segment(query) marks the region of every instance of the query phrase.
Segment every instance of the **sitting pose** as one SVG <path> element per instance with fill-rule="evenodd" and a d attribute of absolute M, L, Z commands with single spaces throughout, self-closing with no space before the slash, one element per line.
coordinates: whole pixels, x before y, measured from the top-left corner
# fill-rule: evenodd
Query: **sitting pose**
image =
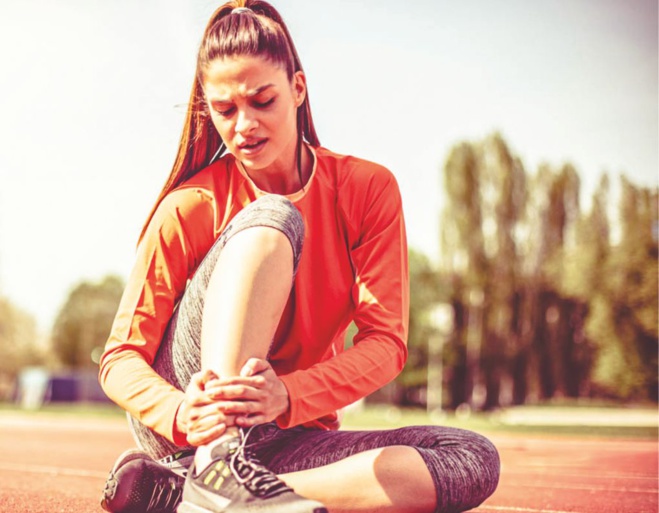
<path fill-rule="evenodd" d="M 340 431 L 340 410 L 393 380 L 405 365 L 409 305 L 407 243 L 400 194 L 395 177 L 381 165 L 321 148 L 312 120 L 305 75 L 289 33 L 277 10 L 262 0 L 234 0 L 220 7 L 212 16 L 203 35 L 186 119 L 174 167 L 143 229 L 134 266 L 101 361 L 99 378 L 108 396 L 127 411 L 137 446 L 118 458 L 103 491 L 102 507 L 115 513 L 324 512 L 460 512 L 476 507 L 496 490 L 499 474 L 499 454 L 489 441 L 473 432 L 437 426 L 418 426 L 385 431 Z M 346 329 L 353 320 L 358 330 L 351 348 L 344 349 Z"/>

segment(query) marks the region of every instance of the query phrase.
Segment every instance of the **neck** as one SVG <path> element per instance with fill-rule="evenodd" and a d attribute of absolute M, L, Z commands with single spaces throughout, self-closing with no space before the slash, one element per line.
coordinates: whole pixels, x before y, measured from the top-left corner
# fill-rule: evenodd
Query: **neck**
<path fill-rule="evenodd" d="M 297 158 L 297 152 L 295 149 L 292 158 L 285 159 L 286 163 L 282 162 L 276 162 L 268 168 L 254 171 L 244 168 L 247 174 L 253 182 L 260 190 L 274 194 L 289 195 L 299 191 L 308 181 L 312 173 L 313 161 L 310 151 L 306 144 L 302 143 L 301 160 L 300 172 L 298 171 Z"/>

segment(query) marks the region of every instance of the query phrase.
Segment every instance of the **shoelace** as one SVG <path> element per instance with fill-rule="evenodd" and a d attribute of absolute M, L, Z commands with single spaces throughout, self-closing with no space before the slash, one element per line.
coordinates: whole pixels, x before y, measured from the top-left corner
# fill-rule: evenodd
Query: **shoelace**
<path fill-rule="evenodd" d="M 242 484 L 258 497 L 265 498 L 273 497 L 292 490 L 270 470 L 261 464 L 252 452 L 246 450 L 246 445 L 247 439 L 253 428 L 251 428 L 245 435 L 241 430 L 241 443 L 232 455 L 230 462 L 230 467 L 238 482 Z"/>
<path fill-rule="evenodd" d="M 155 482 L 146 512 L 159 511 L 174 511 L 174 509 L 180 501 L 182 493 L 182 486 L 177 486 L 176 478 L 168 478 L 165 480 L 160 480 Z"/>

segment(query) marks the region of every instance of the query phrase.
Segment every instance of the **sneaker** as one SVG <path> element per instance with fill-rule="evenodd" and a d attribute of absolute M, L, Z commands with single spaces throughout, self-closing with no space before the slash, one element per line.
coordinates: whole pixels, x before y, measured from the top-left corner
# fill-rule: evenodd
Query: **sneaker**
<path fill-rule="evenodd" d="M 241 430 L 241 435 L 216 446 L 211 453 L 213 460 L 206 468 L 199 472 L 192 466 L 187 476 L 183 492 L 183 499 L 176 513 L 327 513 L 326 508 L 318 502 L 307 499 L 298 495 L 272 472 L 260 463 L 245 447 L 247 437 Z"/>
<path fill-rule="evenodd" d="M 131 449 L 120 455 L 108 477 L 101 498 L 101 505 L 104 510 L 113 513 L 175 513 L 177 506 L 180 502 L 186 473 L 180 470 L 184 461 L 190 461 L 193 453 L 177 453 L 160 461 L 156 461 L 143 451 L 135 449 Z"/>
<path fill-rule="evenodd" d="M 168 468 L 175 473 L 185 478 L 194 460 L 195 449 L 190 449 L 177 452 L 158 460 L 160 464 Z"/>

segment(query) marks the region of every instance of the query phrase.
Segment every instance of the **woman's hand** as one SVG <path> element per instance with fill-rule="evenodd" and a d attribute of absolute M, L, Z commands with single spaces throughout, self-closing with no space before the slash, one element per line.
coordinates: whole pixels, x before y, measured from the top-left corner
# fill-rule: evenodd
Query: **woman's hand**
<path fill-rule="evenodd" d="M 266 360 L 251 357 L 244 365 L 238 377 L 211 379 L 206 384 L 206 392 L 211 399 L 218 401 L 217 405 L 224 413 L 235 417 L 235 425 L 242 427 L 247 427 L 272 421 L 280 415 L 289 409 L 289 399 L 287 389 Z"/>
<path fill-rule="evenodd" d="M 185 398 L 178 411 L 176 418 L 177 428 L 180 432 L 185 433 L 188 443 L 194 446 L 199 446 L 209 443 L 218 438 L 225 432 L 227 427 L 235 425 L 234 418 L 226 415 L 215 400 L 211 398 L 206 388 L 208 383 L 218 379 L 214 372 L 206 370 L 193 374 L 185 393 Z"/>

